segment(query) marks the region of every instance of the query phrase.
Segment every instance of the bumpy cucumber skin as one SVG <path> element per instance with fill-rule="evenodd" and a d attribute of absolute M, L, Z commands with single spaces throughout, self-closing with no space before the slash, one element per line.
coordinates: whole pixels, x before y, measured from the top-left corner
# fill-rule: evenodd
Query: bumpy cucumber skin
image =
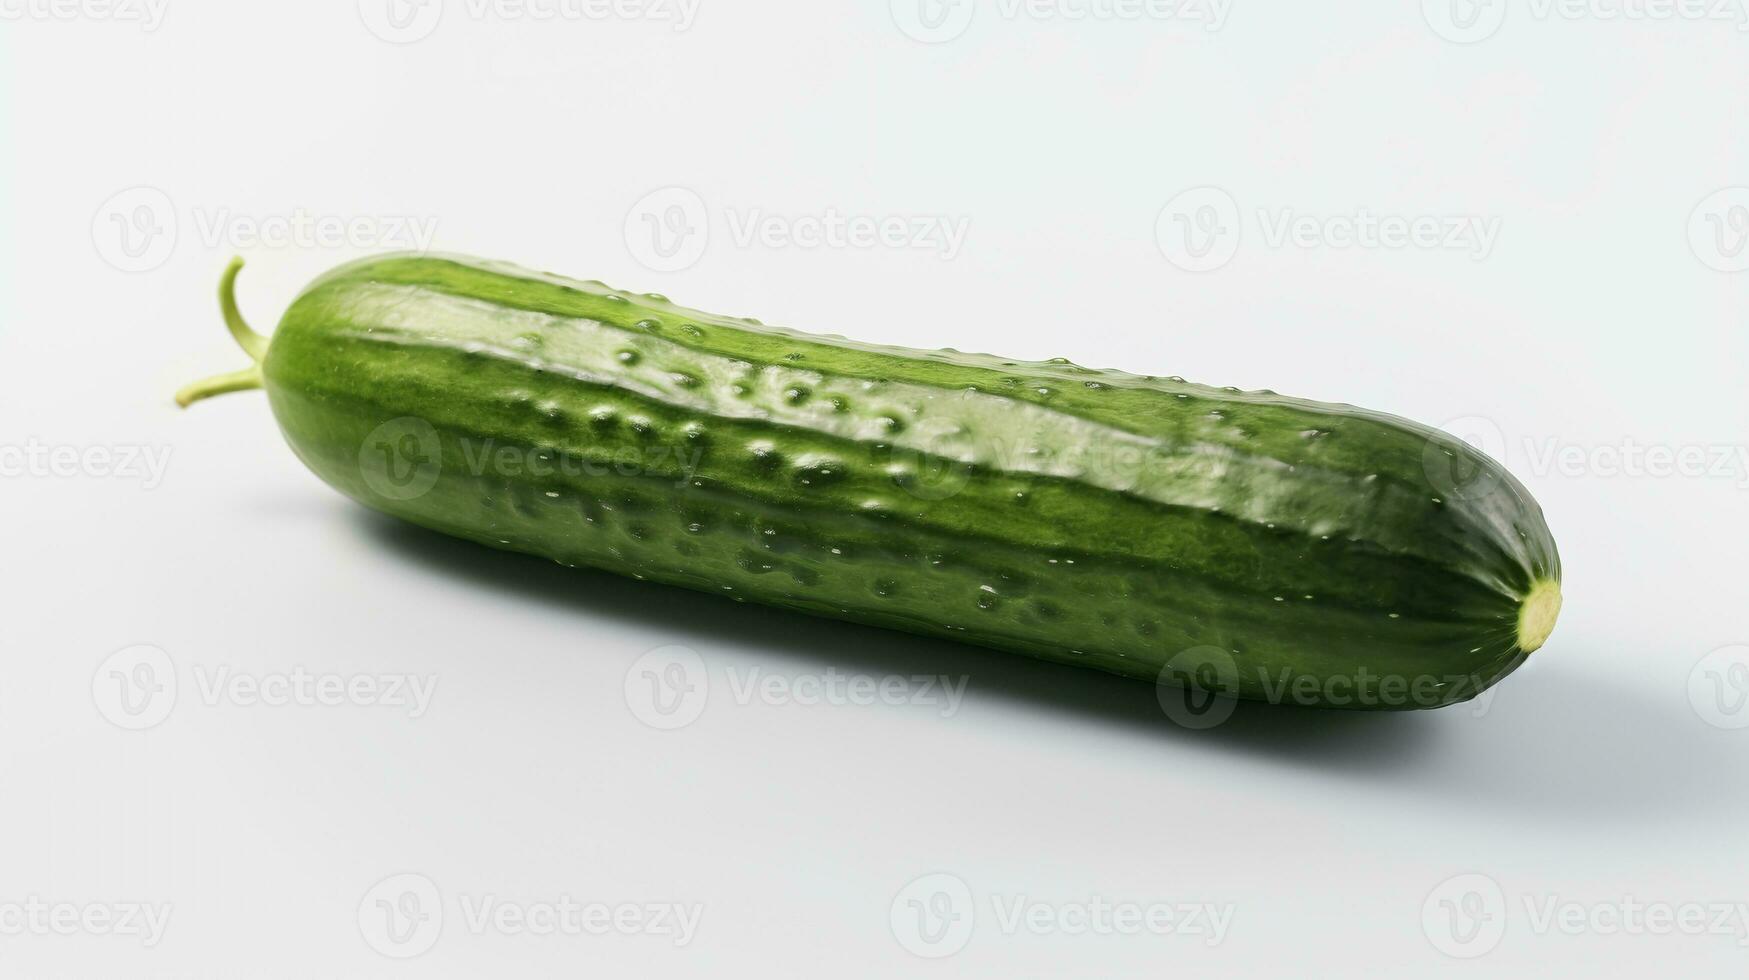
<path fill-rule="evenodd" d="M 265 386 L 285 438 L 316 475 L 365 505 L 442 532 L 498 547 L 808 613 L 935 635 L 1149 680 L 1181 683 L 1214 658 L 1222 690 L 1248 697 L 1361 708 L 1427 708 L 1472 698 L 1523 662 L 1516 617 L 1533 583 L 1560 580 L 1559 556 L 1537 505 L 1511 475 L 1464 443 L 1414 423 L 1357 408 L 1052 363 L 872 346 L 686 310 L 659 298 L 455 256 L 391 255 L 342 266 L 313 283 L 286 312 L 264 360 Z M 1365 678 L 1400 678 L 1409 694 L 1354 697 Z"/>

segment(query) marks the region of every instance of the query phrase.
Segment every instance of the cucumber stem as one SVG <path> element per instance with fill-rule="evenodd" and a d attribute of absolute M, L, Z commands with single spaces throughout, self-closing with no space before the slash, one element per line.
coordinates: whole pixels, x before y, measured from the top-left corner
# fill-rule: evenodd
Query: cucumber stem
<path fill-rule="evenodd" d="M 192 403 L 212 396 L 235 391 L 248 390 L 262 387 L 263 381 L 259 364 L 236 371 L 211 377 L 189 384 L 178 391 L 174 397 L 178 405 L 185 408 Z"/>
<path fill-rule="evenodd" d="M 244 264 L 242 257 L 234 257 L 223 274 L 219 290 L 220 306 L 225 323 L 232 336 L 254 362 L 249 367 L 194 382 L 178 391 L 175 397 L 178 406 L 186 407 L 196 401 L 219 394 L 263 387 L 261 364 L 268 351 L 269 339 L 250 328 L 242 316 L 235 299 L 235 281 Z"/>
<path fill-rule="evenodd" d="M 222 313 L 228 328 L 238 343 L 258 365 L 264 358 L 269 346 L 269 339 L 251 329 L 242 316 L 235 299 L 235 281 L 245 262 L 240 256 L 232 258 L 222 277 L 219 294 Z"/>

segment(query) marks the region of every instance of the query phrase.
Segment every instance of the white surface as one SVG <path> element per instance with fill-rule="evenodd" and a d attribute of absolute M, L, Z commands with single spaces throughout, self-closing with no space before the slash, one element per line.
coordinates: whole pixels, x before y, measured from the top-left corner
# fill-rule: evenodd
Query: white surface
<path fill-rule="evenodd" d="M 1708 653 L 1749 641 L 1742 566 L 1749 482 L 1749 273 L 1735 273 L 1749 198 L 1749 37 L 1735 20 L 1612 18 L 1534 2 L 1457 31 L 1440 4 L 1226 4 L 1224 22 L 1041 18 L 993 0 L 942 44 L 908 38 L 887 3 L 703 3 L 686 31 L 658 18 L 539 20 L 451 5 L 428 38 L 386 44 L 375 4 L 170 1 L 156 30 L 84 8 L 4 3 L 4 44 L 9 277 L 0 329 L 0 424 L 8 458 L 0 699 L 0 975 L 38 977 L 863 976 L 1462 975 L 1739 976 L 1749 955 L 1748 728 L 1743 650 Z M 317 217 L 436 221 L 434 245 L 669 294 L 693 306 L 876 341 L 1047 357 L 1366 404 L 1489 438 L 1543 503 L 1565 559 L 1567 607 L 1552 640 L 1484 706 L 1384 717 L 1248 709 L 1212 732 L 1184 732 L 1162 716 L 1151 688 L 951 645 L 804 619 L 463 546 L 374 519 L 309 476 L 281 443 L 260 395 L 233 395 L 179 414 L 167 397 L 183 381 L 242 365 L 211 298 L 226 257 L 245 254 L 244 309 L 265 330 L 305 280 L 343 259 L 401 243 L 387 233 L 338 247 L 251 242 L 300 211 Z M 662 935 L 524 935 L 469 920 L 485 900 L 526 907 L 563 899 L 703 908 L 690 944 Z M 1359 215 L 1437 216 L 1497 229 L 1487 251 L 1271 244 L 1281 217 Z M 960 249 L 809 247 L 736 233 L 751 216 L 827 215 L 969 221 Z M 1002 920 L 1020 899 L 1072 918 L 1077 903 L 1212 904 L 1231 919 L 1225 936 L 1040 934 Z M 366 704 L 267 707 L 206 689 L 221 672 L 255 682 L 296 672 L 436 679 L 427 711 Z M 755 670 L 791 678 L 936 674 L 968 679 L 963 704 L 804 705 L 735 696 Z M 647 726 L 626 700 L 646 652 L 674 644 L 697 652 L 711 687 L 696 721 L 672 731 Z M 64 936 L 18 918 L 32 900 L 90 910 L 165 902 L 170 918 L 157 942 L 83 926 Z M 158 482 L 87 460 L 72 475 L 15 471 L 28 446 L 150 450 L 169 461 Z M 1722 934 L 1646 935 L 1608 926 L 1620 905 L 1733 905 Z M 162 651 L 157 725 L 125 731 L 113 676 L 140 643 Z M 1183 249 L 1167 202 L 1183 198 L 1241 227 L 1201 260 Z M 639 202 L 702 208 L 710 236 L 651 251 Z M 929 946 L 908 903 L 957 901 L 972 925 Z M 379 900 L 420 892 L 440 931 L 388 933 Z M 112 221 L 142 208 L 175 233 L 130 259 Z M 1705 464 L 1683 476 L 1617 465 L 1646 446 Z M 1441 901 L 1492 915 L 1467 945 Z M 1550 905 L 1580 909 L 1577 930 L 1542 920 Z"/>

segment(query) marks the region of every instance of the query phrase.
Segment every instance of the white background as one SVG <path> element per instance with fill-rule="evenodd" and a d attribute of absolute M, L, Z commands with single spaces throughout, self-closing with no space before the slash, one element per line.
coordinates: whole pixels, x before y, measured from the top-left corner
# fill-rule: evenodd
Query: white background
<path fill-rule="evenodd" d="M 1651 935 L 1610 918 L 1623 905 L 1749 903 L 1749 649 L 1742 552 L 1749 535 L 1749 271 L 1749 36 L 1734 2 L 1698 20 L 1690 8 L 1502 6 L 1245 2 L 1181 10 L 981 0 L 924 29 L 929 4 L 768 2 L 632 5 L 605 17 L 536 18 L 526 8 L 414 7 L 401 34 L 376 0 L 277 4 L 168 0 L 160 22 L 128 19 L 143 8 L 3 0 L 6 287 L 0 330 L 0 492 L 5 524 L 0 654 L 0 975 L 27 977 L 874 976 L 1453 975 L 1738 976 L 1749 956 L 1749 925 L 1734 911 L 1724 933 Z M 1047 357 L 1363 404 L 1459 430 L 1504 458 L 1542 502 L 1566 563 L 1566 609 L 1552 640 L 1486 702 L 1402 716 L 1250 708 L 1205 733 L 1174 726 L 1150 687 L 939 642 L 795 617 L 466 546 L 377 519 L 324 487 L 291 457 L 257 392 L 176 410 L 168 395 L 185 381 L 243 365 L 212 299 L 225 259 L 243 253 L 242 305 L 263 331 L 309 278 L 350 256 L 404 246 L 403 219 L 435 226 L 433 245 L 671 295 L 685 304 L 874 341 Z M 527 935 L 469 920 L 487 900 L 524 908 L 568 896 L 579 903 L 702 908 L 697 934 Z M 1021 900 L 1060 923 L 1092 903 L 1211 904 L 1231 919 L 1225 934 L 1046 934 L 1002 919 Z M 426 711 L 375 703 L 264 705 L 214 681 L 270 682 L 299 670 L 342 678 L 413 675 L 437 685 Z M 757 671 L 789 679 L 942 675 L 967 684 L 962 704 L 904 681 L 917 703 L 800 704 L 736 694 Z M 794 242 L 831 214 L 967 224 L 958 250 Z M 709 693 L 690 725 L 660 731 L 634 705 L 650 650 L 692 665 Z M 1347 244 L 1340 218 L 1364 215 L 1496 229 L 1486 248 Z M 28 917 L 33 902 L 98 914 L 137 902 L 169 907 L 158 941 L 95 924 L 60 930 Z M 255 240 L 301 215 L 359 223 L 351 242 Z M 913 900 L 960 916 L 939 944 L 920 937 Z M 162 474 L 102 461 L 91 449 L 154 453 Z M 394 932 L 379 899 L 427 916 L 423 930 Z M 120 678 L 155 680 L 157 699 L 120 704 Z M 1576 930 L 1545 924 L 1549 904 L 1581 910 Z M 653 251 L 652 227 L 694 229 Z"/>

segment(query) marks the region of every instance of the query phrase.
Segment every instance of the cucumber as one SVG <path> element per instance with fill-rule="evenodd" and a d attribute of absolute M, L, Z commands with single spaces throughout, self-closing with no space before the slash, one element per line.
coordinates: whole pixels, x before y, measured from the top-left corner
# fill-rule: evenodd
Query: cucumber
<path fill-rule="evenodd" d="M 362 504 L 425 527 L 502 549 L 817 615 L 938 636 L 1172 685 L 1245 698 L 1351 708 L 1427 708 L 1470 699 L 1505 676 L 1546 640 L 1560 607 L 1560 559 L 1539 507 L 1502 466 L 1431 427 L 1354 407 L 1047 362 L 868 345 L 689 310 L 663 299 L 459 256 L 387 255 L 342 266 L 316 280 L 293 302 L 270 341 L 246 326 L 234 303 L 235 260 L 220 287 L 225 321 L 255 364 L 182 390 L 178 402 L 263 386 L 286 440 L 321 479 Z"/>

